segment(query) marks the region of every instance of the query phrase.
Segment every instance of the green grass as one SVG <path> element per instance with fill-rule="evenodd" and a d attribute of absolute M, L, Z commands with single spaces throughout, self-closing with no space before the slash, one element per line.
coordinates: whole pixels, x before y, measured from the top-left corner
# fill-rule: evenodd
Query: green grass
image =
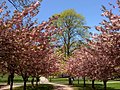
<path fill-rule="evenodd" d="M 31 85 L 28 85 L 26 88 L 26 90 L 53 90 L 54 89 L 53 85 L 47 84 L 40 84 L 40 85 L 33 88 Z M 23 90 L 23 86 L 15 88 L 12 90 Z"/>
<path fill-rule="evenodd" d="M 74 88 L 74 90 L 93 90 L 91 87 L 91 81 L 90 80 L 86 80 L 86 88 L 83 88 L 83 81 L 81 78 L 80 83 L 79 85 L 77 80 L 76 80 L 72 83 L 74 84 L 70 86 Z M 107 86 L 107 90 L 120 90 L 120 81 L 108 81 Z M 64 84 L 68 85 L 68 79 L 66 78 L 54 78 L 53 77 L 52 82 L 57 83 Z M 96 89 L 94 90 L 103 90 L 104 86 L 103 87 L 103 82 L 99 81 L 95 81 L 95 87 Z"/>
<path fill-rule="evenodd" d="M 120 78 L 119 81 L 108 81 L 107 86 L 107 90 L 120 90 Z M 68 85 L 68 78 L 53 78 L 52 77 L 51 82 L 60 84 L 64 84 Z M 78 81 L 76 80 L 74 81 L 72 86 L 74 89 L 75 90 L 83 90 L 83 80 L 81 78 L 80 83 L 78 86 Z M 95 81 L 95 86 L 96 90 L 103 90 L 103 86 L 104 88 L 103 83 L 104 82 L 99 81 Z M 90 80 L 86 80 L 86 88 L 84 90 L 92 90 L 91 85 L 91 81 Z M 21 76 L 15 75 L 14 81 L 15 83 L 19 82 L 23 82 L 23 81 Z M 7 75 L 4 75 L 6 76 L 0 77 L 0 83 L 7 82 Z M 23 90 L 18 88 L 17 88 L 16 90 Z M 29 82 L 31 79 L 32 78 L 29 78 Z M 46 89 L 45 90 L 49 90 L 50 89 Z M 31 90 L 31 89 L 29 89 L 27 90 Z M 40 90 L 44 90 L 44 89 L 42 89 Z M 22 88 L 21 86 L 20 88 Z M 34 89 L 36 90 L 38 89 Z M 32 90 L 35 90 L 33 89 Z"/>
<path fill-rule="evenodd" d="M 68 78 L 55 78 L 51 79 L 51 82 L 61 84 L 68 84 Z"/>
<path fill-rule="evenodd" d="M 6 83 L 8 78 L 8 75 L 3 75 L 5 76 L 0 75 L 0 83 Z M 23 80 L 21 76 L 15 75 L 14 80 L 14 82 L 19 83 L 19 82 L 23 82 Z M 32 78 L 30 78 L 29 77 L 28 82 L 30 82 Z"/>
<path fill-rule="evenodd" d="M 111 83 L 109 84 L 108 82 L 107 86 L 107 90 L 120 90 L 120 86 L 119 83 Z M 75 90 L 83 90 L 83 84 L 77 85 L 79 84 L 75 84 L 72 86 L 74 89 Z M 104 87 L 103 84 L 95 84 L 95 90 L 103 90 Z M 94 90 L 91 88 L 91 84 L 87 84 L 85 90 Z"/>

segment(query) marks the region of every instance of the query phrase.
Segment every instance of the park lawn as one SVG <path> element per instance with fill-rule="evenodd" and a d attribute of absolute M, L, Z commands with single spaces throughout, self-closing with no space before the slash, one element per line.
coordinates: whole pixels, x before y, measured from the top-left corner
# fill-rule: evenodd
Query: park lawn
<path fill-rule="evenodd" d="M 3 75 L 5 76 L 0 75 L 0 83 L 7 83 L 8 75 Z M 21 76 L 17 75 L 15 75 L 14 78 L 14 82 L 17 83 L 23 82 L 23 80 Z M 29 77 L 28 82 L 30 82 L 32 78 L 30 78 Z"/>
<path fill-rule="evenodd" d="M 52 77 L 51 82 L 59 84 L 68 84 L 68 78 L 53 78 Z M 49 81 L 50 81 L 50 80 L 49 79 Z"/>
<path fill-rule="evenodd" d="M 107 90 L 120 90 L 120 86 L 119 83 L 108 83 L 107 86 Z M 78 86 L 78 84 L 74 84 L 72 87 L 75 89 L 73 90 L 83 90 L 83 84 L 79 84 Z M 95 84 L 95 88 L 97 88 L 95 90 L 103 90 L 104 87 L 103 84 Z M 91 87 L 91 84 L 87 84 L 85 90 L 93 90 Z"/>
<path fill-rule="evenodd" d="M 120 81 L 108 81 L 107 86 L 107 90 L 120 90 Z M 60 84 L 64 84 L 68 85 L 68 78 L 53 78 L 52 77 L 51 82 Z M 74 81 L 72 86 L 70 87 L 72 87 L 76 90 L 83 90 L 83 83 L 83 81 L 84 80 L 80 79 L 80 83 L 78 86 L 78 81 L 76 80 Z M 103 86 L 104 88 L 103 83 L 104 82 L 99 81 L 95 81 L 95 86 L 96 90 L 103 90 Z M 86 80 L 86 89 L 84 89 L 85 90 L 92 90 L 91 85 L 91 81 L 90 80 Z M 15 83 L 19 82 L 23 82 L 22 77 L 17 75 L 15 75 L 14 81 Z M 6 75 L 2 77 L 0 77 L 0 83 L 7 82 L 7 75 Z M 14 90 L 23 90 L 18 88 L 16 89 Z M 29 82 L 31 79 L 32 78 L 29 78 Z M 22 88 L 21 86 L 20 88 Z M 34 90 L 33 88 L 32 90 Z M 35 90 L 37 90 L 36 88 Z M 49 90 L 48 88 L 47 90 Z"/>
<path fill-rule="evenodd" d="M 33 88 L 32 87 L 31 85 L 27 85 L 26 90 L 54 90 L 54 86 L 49 84 L 41 84 Z M 19 87 L 17 87 L 12 90 L 23 90 L 23 86 Z"/>
<path fill-rule="evenodd" d="M 74 88 L 74 90 L 92 90 L 94 89 L 91 88 L 92 84 L 91 86 L 91 81 L 90 80 L 86 80 L 86 88 L 84 89 L 83 86 L 83 81 L 84 80 L 80 79 L 80 84 L 78 84 L 78 80 L 76 80 L 72 83 L 74 84 L 70 86 Z M 108 81 L 107 86 L 107 90 L 120 90 L 120 81 L 115 81 L 111 80 L 113 81 Z M 61 84 L 65 84 L 68 85 L 68 78 L 54 78 L 53 77 L 52 82 Z M 101 81 L 95 81 L 95 87 L 96 89 L 95 90 L 103 90 L 104 86 L 103 87 L 103 82 Z"/>

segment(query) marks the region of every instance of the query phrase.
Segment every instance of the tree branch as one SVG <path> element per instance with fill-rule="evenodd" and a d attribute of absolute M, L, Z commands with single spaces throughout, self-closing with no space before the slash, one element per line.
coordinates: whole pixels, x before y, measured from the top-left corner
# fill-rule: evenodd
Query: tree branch
<path fill-rule="evenodd" d="M 18 10 L 15 4 L 10 0 L 7 0 L 16 8 L 14 9 Z"/>

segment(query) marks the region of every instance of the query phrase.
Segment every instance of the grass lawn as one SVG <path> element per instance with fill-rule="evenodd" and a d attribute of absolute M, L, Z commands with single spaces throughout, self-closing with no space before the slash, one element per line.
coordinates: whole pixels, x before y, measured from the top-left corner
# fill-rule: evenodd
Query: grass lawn
<path fill-rule="evenodd" d="M 68 84 L 68 78 L 53 78 L 52 77 L 51 82 L 61 84 Z"/>
<path fill-rule="evenodd" d="M 78 86 L 78 82 L 76 79 L 73 83 L 73 84 L 74 85 L 70 86 L 74 88 L 74 90 L 93 90 L 91 87 L 91 83 L 93 83 L 89 80 L 86 80 L 86 88 L 83 88 L 83 80 L 80 80 L 80 84 Z M 120 90 L 120 81 L 108 81 L 107 86 L 107 90 Z M 52 81 L 53 82 L 55 83 L 66 84 L 68 85 L 68 79 L 66 78 L 53 78 Z M 103 90 L 104 86 L 103 87 L 103 82 L 99 81 L 95 81 L 95 87 L 96 89 L 94 90 Z"/>
<path fill-rule="evenodd" d="M 40 84 L 40 85 L 33 88 L 31 87 L 33 86 L 29 85 L 26 87 L 26 90 L 54 90 L 54 89 L 53 85 L 47 84 Z M 12 90 L 23 90 L 23 86 L 15 88 Z"/>
<path fill-rule="evenodd" d="M 78 86 L 78 81 L 76 80 L 74 81 L 72 86 L 70 86 L 74 88 L 74 90 L 92 90 L 91 85 L 91 81 L 90 80 L 86 80 L 86 87 L 87 88 L 83 89 L 83 81 L 81 78 L 80 83 Z M 107 86 L 107 90 L 120 90 L 120 80 L 118 81 L 108 81 Z M 52 77 L 51 82 L 60 84 L 64 84 L 68 85 L 68 78 L 53 78 Z M 104 82 L 99 81 L 95 81 L 95 86 L 96 90 L 103 90 L 103 86 L 104 88 L 103 83 Z M 17 82 L 15 83 L 19 82 L 23 82 L 22 78 L 23 77 L 19 76 L 16 75 L 14 79 L 14 82 Z M 2 77 L 0 75 L 0 83 L 7 82 L 7 75 L 6 75 Z M 41 88 L 47 88 L 50 86 L 48 85 L 41 85 Z M 40 90 L 36 88 L 37 89 L 31 89 L 31 88 L 29 85 L 27 90 Z M 17 90 L 22 90 L 23 87 L 19 87 L 21 88 L 14 89 Z M 39 89 L 42 90 L 53 90 L 51 89 Z M 32 78 L 29 78 L 29 82 L 31 79 Z"/>
<path fill-rule="evenodd" d="M 3 75 L 5 76 L 0 75 L 0 83 L 6 83 L 8 78 L 8 75 Z M 23 82 L 23 80 L 21 76 L 15 75 L 14 80 L 14 82 L 19 83 L 19 82 Z M 31 81 L 32 78 L 30 78 L 29 77 L 28 82 Z"/>
<path fill-rule="evenodd" d="M 108 83 L 107 86 L 107 90 L 120 90 L 120 86 L 119 83 Z M 79 84 L 75 84 L 72 86 L 74 89 L 75 90 L 83 90 L 83 84 L 77 85 Z M 103 90 L 103 86 L 104 88 L 103 84 L 95 84 L 95 90 Z M 94 90 L 91 88 L 91 84 L 87 84 L 85 90 Z"/>

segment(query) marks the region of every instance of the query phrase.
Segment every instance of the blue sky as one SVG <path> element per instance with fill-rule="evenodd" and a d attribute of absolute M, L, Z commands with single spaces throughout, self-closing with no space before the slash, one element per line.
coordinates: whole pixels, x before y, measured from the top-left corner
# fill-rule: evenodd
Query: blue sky
<path fill-rule="evenodd" d="M 78 13 L 84 16 L 86 21 L 86 25 L 90 26 L 91 27 L 93 28 L 89 31 L 93 32 L 96 32 L 94 28 L 94 26 L 100 25 L 99 24 L 103 19 L 103 17 L 101 15 L 102 11 L 101 10 L 101 5 L 103 5 L 107 7 L 108 9 L 109 7 L 108 2 L 109 4 L 109 2 L 114 4 L 116 0 L 43 0 L 41 4 L 41 5 L 40 11 L 36 18 L 38 18 L 39 23 L 43 21 L 45 21 L 54 14 L 59 13 L 65 10 L 69 9 L 73 9 Z M 11 5 L 11 9 L 13 10 L 12 7 Z M 6 5 L 10 5 L 9 3 Z"/>
<path fill-rule="evenodd" d="M 116 0 L 43 0 L 43 2 L 41 4 L 40 12 L 37 17 L 39 18 L 40 22 L 46 20 L 51 16 L 56 13 L 59 13 L 65 10 L 69 9 L 73 9 L 78 13 L 84 16 L 86 20 L 86 25 L 90 26 L 93 28 L 89 31 L 93 32 L 96 32 L 94 28 L 94 26 L 99 25 L 100 21 L 101 22 L 103 18 L 101 15 L 102 11 L 101 10 L 101 5 L 106 5 L 104 6 L 109 7 L 108 3 L 110 2 L 111 3 L 115 3 Z"/>

